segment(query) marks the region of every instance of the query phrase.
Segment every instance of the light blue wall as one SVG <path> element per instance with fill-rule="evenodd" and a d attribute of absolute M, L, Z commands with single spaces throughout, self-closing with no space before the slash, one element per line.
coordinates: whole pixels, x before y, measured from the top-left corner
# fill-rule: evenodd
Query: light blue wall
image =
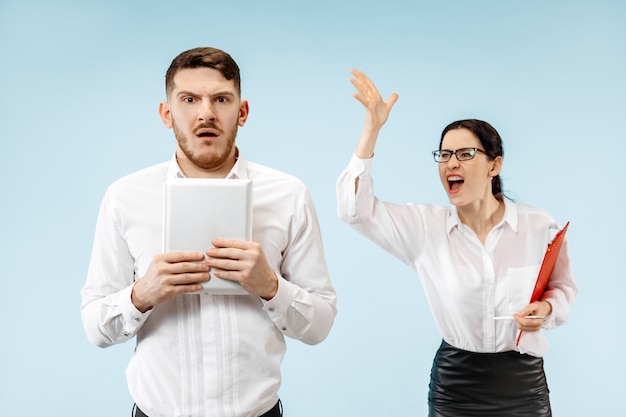
<path fill-rule="evenodd" d="M 80 291 L 87 268 L 97 212 L 105 187 L 117 177 L 171 157 L 174 143 L 172 133 L 163 127 L 156 111 L 163 94 L 164 73 L 174 55 L 194 46 L 215 46 L 229 51 L 242 67 L 243 95 L 250 100 L 251 115 L 237 140 L 246 158 L 293 173 L 307 183 L 315 200 L 324 235 L 327 258 L 340 301 L 335 328 L 323 344 L 311 347 L 290 341 L 284 365 L 283 400 L 288 416 L 425 416 L 428 375 L 439 338 L 415 273 L 340 223 L 335 214 L 335 180 L 352 154 L 360 132 L 364 109 L 352 97 L 349 69 L 355 67 L 371 76 L 385 97 L 395 91 L 401 96 L 381 136 L 374 173 L 380 197 L 397 202 L 446 202 L 429 152 L 437 147 L 440 130 L 451 120 L 474 117 L 490 121 L 505 140 L 504 187 L 516 200 L 546 208 L 561 222 L 571 221 L 569 240 L 575 275 L 581 289 L 567 325 L 549 333 L 552 349 L 545 359 L 555 416 L 615 416 L 623 412 L 624 344 L 623 304 L 626 293 L 624 203 L 626 116 L 626 7 L 622 1 L 340 1 L 320 0 L 301 4 L 287 1 L 59 1 L 1 0 L 0 5 L 0 164 L 2 176 L 0 199 L 0 315 L 2 322 L 0 353 L 0 416 L 79 416 L 85 408 L 92 417 L 128 416 L 132 403 L 126 389 L 124 371 L 133 343 L 102 350 L 87 343 L 79 318 Z"/>

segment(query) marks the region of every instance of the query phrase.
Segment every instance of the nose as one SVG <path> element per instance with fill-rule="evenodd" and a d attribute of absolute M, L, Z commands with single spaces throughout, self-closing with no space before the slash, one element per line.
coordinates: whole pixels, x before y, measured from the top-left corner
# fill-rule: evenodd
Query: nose
<path fill-rule="evenodd" d="M 459 166 L 460 164 L 459 160 L 456 157 L 456 155 L 452 155 L 448 161 L 446 163 L 447 168 L 449 169 L 453 169 Z"/>
<path fill-rule="evenodd" d="M 210 100 L 203 100 L 199 107 L 198 118 L 201 121 L 215 121 L 215 112 L 213 104 Z"/>

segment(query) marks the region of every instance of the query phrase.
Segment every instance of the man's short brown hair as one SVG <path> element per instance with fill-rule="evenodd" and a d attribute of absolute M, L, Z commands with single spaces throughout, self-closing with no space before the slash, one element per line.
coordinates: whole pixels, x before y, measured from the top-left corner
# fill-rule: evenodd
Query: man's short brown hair
<path fill-rule="evenodd" d="M 166 93 L 168 98 L 174 86 L 174 77 L 179 70 L 185 69 L 205 67 L 217 70 L 228 80 L 233 80 L 239 96 L 241 96 L 241 90 L 240 71 L 238 65 L 229 54 L 217 48 L 205 47 L 199 47 L 182 52 L 174 58 L 166 73 L 165 80 Z"/>

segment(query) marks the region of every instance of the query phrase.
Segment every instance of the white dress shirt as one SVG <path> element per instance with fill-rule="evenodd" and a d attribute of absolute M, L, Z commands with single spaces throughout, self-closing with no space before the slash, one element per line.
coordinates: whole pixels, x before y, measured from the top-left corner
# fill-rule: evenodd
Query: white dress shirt
<path fill-rule="evenodd" d="M 143 314 L 134 307 L 130 296 L 134 281 L 142 277 L 156 254 L 161 253 L 164 178 L 182 175 L 174 158 L 120 179 L 107 188 L 98 217 L 92 254 L 86 282 L 82 290 L 82 320 L 88 339 L 97 346 L 104 347 L 125 342 L 136 336 L 136 348 L 126 371 L 130 394 L 141 410 L 151 417 L 257 417 L 276 405 L 281 380 L 280 367 L 285 350 L 284 335 L 313 345 L 325 339 L 331 328 L 336 312 L 336 295 L 328 274 L 316 212 L 308 191 L 299 180 L 286 174 L 239 158 L 227 178 L 253 179 L 253 240 L 260 243 L 270 265 L 279 277 L 278 293 L 269 302 L 253 295 L 179 295 Z"/>
<path fill-rule="evenodd" d="M 525 332 L 518 347 L 516 343 L 518 332 L 514 320 L 493 320 L 497 316 L 511 316 L 529 303 L 547 245 L 560 229 L 557 223 L 543 210 L 505 200 L 505 213 L 503 219 L 488 235 L 484 245 L 472 230 L 461 222 L 455 206 L 416 204 L 401 205 L 384 202 L 375 197 L 371 169 L 373 159 L 360 159 L 354 154 L 348 166 L 339 177 L 337 185 L 338 215 L 343 221 L 415 270 L 421 279 L 431 311 L 444 340 L 455 347 L 474 352 L 498 352 L 515 350 L 540 357 L 548 351 L 548 345 L 543 332 Z M 565 322 L 577 291 L 571 272 L 567 240 L 562 247 L 547 290 L 541 298 L 552 305 L 552 312 L 545 320 L 543 328 L 551 329 Z M 355 179 L 359 178 L 358 191 L 355 195 Z"/>

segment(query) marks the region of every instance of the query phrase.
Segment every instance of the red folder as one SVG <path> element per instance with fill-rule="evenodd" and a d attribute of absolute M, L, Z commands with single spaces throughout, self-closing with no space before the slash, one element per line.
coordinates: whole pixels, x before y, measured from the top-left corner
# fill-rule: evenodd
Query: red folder
<path fill-rule="evenodd" d="M 545 290 L 548 283 L 557 259 L 567 230 L 569 225 L 569 220 L 563 228 L 555 236 L 553 240 L 549 243 L 542 262 L 538 276 L 530 301 L 530 303 L 538 300 Z M 517 340 L 516 345 L 518 345 L 522 334 L 521 330 Z"/>

